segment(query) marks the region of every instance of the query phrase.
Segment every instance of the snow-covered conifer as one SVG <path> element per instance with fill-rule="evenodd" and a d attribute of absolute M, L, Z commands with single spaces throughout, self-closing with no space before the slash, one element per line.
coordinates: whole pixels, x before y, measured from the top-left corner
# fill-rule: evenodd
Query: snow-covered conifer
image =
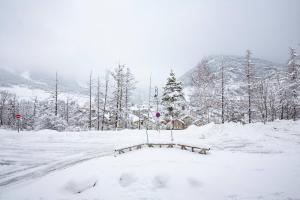
<path fill-rule="evenodd" d="M 162 104 L 164 110 L 163 112 L 165 120 L 167 121 L 178 118 L 182 115 L 184 114 L 186 103 L 183 91 L 183 87 L 182 83 L 177 81 L 176 78 L 175 74 L 171 69 L 170 75 L 168 78 L 164 88 L 163 87 Z"/>

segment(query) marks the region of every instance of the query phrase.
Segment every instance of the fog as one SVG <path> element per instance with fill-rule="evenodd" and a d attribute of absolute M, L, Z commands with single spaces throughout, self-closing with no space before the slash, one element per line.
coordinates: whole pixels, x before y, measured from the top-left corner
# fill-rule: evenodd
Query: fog
<path fill-rule="evenodd" d="M 130 67 L 135 75 L 140 87 L 147 85 L 151 73 L 153 85 L 163 85 L 171 67 L 179 77 L 186 71 L 196 65 L 203 56 L 214 54 L 225 54 L 244 55 L 246 49 L 252 50 L 254 56 L 277 62 L 284 63 L 288 58 L 288 46 L 299 48 L 300 39 L 300 0 L 190 0 L 186 1 L 178 0 L 158 0 L 154 1 L 138 0 L 103 1 L 51 0 L 46 1 L 34 0 L 0 0 L 0 67 L 6 67 L 26 69 L 37 69 L 52 72 L 56 70 L 62 75 L 83 81 L 88 79 L 88 75 L 91 69 L 97 75 L 104 76 L 105 70 L 109 70 L 119 64 L 125 64 Z"/>

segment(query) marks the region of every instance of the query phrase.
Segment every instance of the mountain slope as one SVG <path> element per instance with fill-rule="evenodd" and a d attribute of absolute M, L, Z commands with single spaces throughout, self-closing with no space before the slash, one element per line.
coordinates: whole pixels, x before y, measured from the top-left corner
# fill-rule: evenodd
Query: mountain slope
<path fill-rule="evenodd" d="M 221 55 L 216 55 L 214 56 L 210 56 L 203 59 L 208 59 L 208 66 L 210 70 L 218 76 L 220 76 L 220 67 L 223 61 L 224 65 L 224 73 L 230 84 L 237 84 L 241 82 L 245 79 L 245 66 L 246 62 L 245 57 L 241 56 Z M 256 58 L 252 58 L 251 61 L 256 77 L 265 78 L 270 77 L 274 75 L 278 72 L 279 73 L 283 71 L 285 67 L 281 64 L 274 63 L 263 59 Z M 183 82 L 185 86 L 192 86 L 192 75 L 195 71 L 197 67 L 194 67 L 179 78 Z"/>
<path fill-rule="evenodd" d="M 55 86 L 55 74 L 51 74 L 35 70 L 31 71 L 27 70 L 25 71 L 6 68 L 0 68 L 0 90 L 7 90 L 12 93 L 16 93 L 19 97 L 30 97 L 37 96 L 41 98 L 48 96 L 54 90 Z M 73 95 L 86 94 L 87 90 L 79 85 L 79 83 L 74 80 L 70 80 L 63 77 L 59 77 L 59 92 L 64 94 L 64 95 L 68 94 Z"/>
<path fill-rule="evenodd" d="M 55 83 L 55 74 L 50 74 L 46 72 L 39 71 L 33 70 L 31 71 L 27 70 L 21 71 L 23 70 L 18 70 L 6 68 L 0 68 L 0 86 L 8 87 L 16 85 L 20 85 L 25 86 L 29 88 L 36 89 L 50 90 L 54 87 Z M 63 77 L 59 77 L 59 83 L 61 87 L 61 90 L 65 92 L 78 92 L 78 93 L 82 92 L 83 88 L 74 80 L 70 80 Z"/>

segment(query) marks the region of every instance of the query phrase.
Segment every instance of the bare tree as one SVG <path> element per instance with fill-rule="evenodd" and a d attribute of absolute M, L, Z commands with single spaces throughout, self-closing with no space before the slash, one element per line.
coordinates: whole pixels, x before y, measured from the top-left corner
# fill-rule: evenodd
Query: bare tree
<path fill-rule="evenodd" d="M 139 104 L 138 109 L 138 120 L 139 118 L 138 123 L 138 128 L 140 131 L 141 127 L 141 109 Z"/>
<path fill-rule="evenodd" d="M 89 123 L 88 125 L 90 131 L 92 127 L 92 71 L 90 72 L 89 83 Z"/>
<path fill-rule="evenodd" d="M 57 116 L 58 112 L 58 74 L 56 70 L 55 86 L 55 116 Z"/>
<path fill-rule="evenodd" d="M 252 118 L 251 113 L 252 112 L 251 107 L 251 100 L 252 96 L 251 92 L 252 78 L 252 71 L 251 54 L 252 54 L 250 50 L 247 50 L 246 53 L 246 69 L 247 85 L 248 101 L 248 122 L 250 123 L 252 122 Z"/>
<path fill-rule="evenodd" d="M 259 112 L 260 110 L 261 116 L 261 118 L 265 124 L 268 118 L 268 83 L 267 84 L 266 80 L 260 80 L 256 85 L 256 102 Z"/>
<path fill-rule="evenodd" d="M 291 112 L 286 111 L 288 112 L 286 113 L 291 113 L 291 118 L 293 118 L 294 122 L 296 119 L 297 110 L 296 112 L 297 101 L 297 89 L 299 85 L 298 74 L 297 66 L 296 61 L 296 53 L 295 49 L 291 48 L 290 49 L 290 58 L 288 64 L 288 86 L 287 91 L 291 109 L 290 107 Z"/>
<path fill-rule="evenodd" d="M 0 109 L 0 125 L 3 126 L 4 122 L 4 111 L 6 106 L 6 102 L 8 98 L 9 95 L 7 91 L 1 91 L 0 96 L 1 94 Z"/>
<path fill-rule="evenodd" d="M 66 121 L 68 125 L 69 123 L 69 97 L 67 97 L 66 104 Z"/>
<path fill-rule="evenodd" d="M 105 79 L 105 85 L 104 100 L 103 107 L 102 118 L 101 129 L 103 132 L 104 128 L 105 121 L 106 107 L 108 95 L 108 89 L 109 79 L 109 75 L 107 72 Z"/>
<path fill-rule="evenodd" d="M 113 72 L 111 74 L 115 83 L 114 96 L 113 98 L 116 104 L 116 108 L 114 109 L 115 117 L 115 129 L 119 128 L 120 122 L 121 113 L 122 109 L 122 102 L 123 94 L 122 96 L 123 90 L 124 72 L 124 65 L 120 65 L 120 63 L 117 68 L 115 68 Z"/>
<path fill-rule="evenodd" d="M 135 80 L 133 75 L 128 67 L 126 68 L 125 81 L 125 128 L 128 128 L 128 124 L 129 106 L 130 99 L 131 93 L 131 91 L 135 89 Z"/>
<path fill-rule="evenodd" d="M 97 130 L 100 130 L 100 79 L 98 75 L 97 84 Z"/>
<path fill-rule="evenodd" d="M 191 101 L 191 105 L 196 108 L 198 117 L 202 118 L 203 123 L 209 123 L 210 121 L 210 112 L 214 109 L 210 109 L 216 104 L 218 104 L 215 102 L 221 102 L 216 98 L 215 97 L 215 77 L 208 65 L 208 60 L 209 59 L 205 58 L 196 66 L 196 69 L 192 76 L 192 84 L 194 87 L 193 93 L 192 93 L 190 101 Z"/>
<path fill-rule="evenodd" d="M 35 121 L 35 120 L 37 113 L 37 105 L 38 101 L 37 100 L 37 95 L 34 99 L 33 106 L 32 121 L 32 128 L 33 128 Z"/>
<path fill-rule="evenodd" d="M 222 124 L 224 124 L 224 62 L 222 58 L 221 69 L 221 109 L 222 107 L 221 116 Z"/>
<path fill-rule="evenodd" d="M 111 73 L 114 83 L 113 100 L 116 104 L 116 106 L 113 110 L 115 117 L 115 127 L 116 129 L 120 127 L 126 127 L 128 114 L 128 107 L 130 100 L 130 96 L 131 92 L 134 88 L 134 83 L 135 83 L 133 75 L 130 71 L 130 69 L 124 65 L 119 64 L 117 68 L 116 67 L 112 73 Z"/>

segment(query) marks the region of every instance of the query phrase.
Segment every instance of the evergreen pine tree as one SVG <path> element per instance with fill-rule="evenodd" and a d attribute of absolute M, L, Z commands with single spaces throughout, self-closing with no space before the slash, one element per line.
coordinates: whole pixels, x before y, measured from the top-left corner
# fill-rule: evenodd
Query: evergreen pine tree
<path fill-rule="evenodd" d="M 164 117 L 166 121 L 170 121 L 171 119 L 175 119 L 180 117 L 185 109 L 185 106 L 186 102 L 184 96 L 182 83 L 181 82 L 177 82 L 175 74 L 171 69 L 170 75 L 167 80 L 167 82 L 163 90 L 162 100 L 163 110 Z"/>

